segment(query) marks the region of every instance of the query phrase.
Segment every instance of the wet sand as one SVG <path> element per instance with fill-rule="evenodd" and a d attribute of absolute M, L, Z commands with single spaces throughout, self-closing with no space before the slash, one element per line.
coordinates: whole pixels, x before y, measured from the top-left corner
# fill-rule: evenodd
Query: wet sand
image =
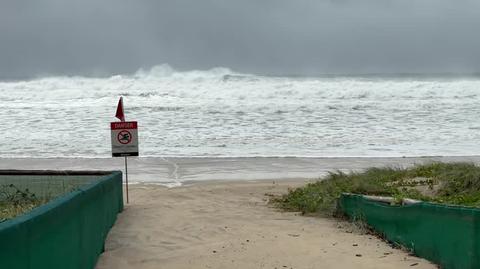
<path fill-rule="evenodd" d="M 188 268 L 362 268 L 426 268 L 437 268 L 425 260 L 410 256 L 406 252 L 392 248 L 384 242 L 370 235 L 362 234 L 351 225 L 334 219 L 300 216 L 296 213 L 281 212 L 268 205 L 269 194 L 277 194 L 286 192 L 288 188 L 301 185 L 303 181 L 262 181 L 252 182 L 218 182 L 198 183 L 177 188 L 167 188 L 160 186 L 138 184 L 131 188 L 131 203 L 126 208 L 111 231 L 106 242 L 106 251 L 101 255 L 96 269 L 121 269 L 125 268 L 148 269 L 169 268 L 173 269 Z"/>
<path fill-rule="evenodd" d="M 354 157 L 348 158 L 344 157 L 334 158 L 260 157 L 238 158 L 141 158 L 131 157 L 128 162 L 129 173 L 131 182 L 154 182 L 167 184 L 171 186 L 177 186 L 183 182 L 213 180 L 231 181 L 236 180 L 283 179 L 311 179 L 321 177 L 329 171 L 339 170 L 347 172 L 360 170 L 374 166 L 407 166 L 415 164 L 435 161 L 452 162 L 462 161 L 480 163 L 480 156 L 467 156 L 463 157 L 415 157 L 411 158 L 391 157 Z M 103 170 L 124 170 L 124 158 L 4 158 L 0 158 L 0 169 L 46 169 Z"/>

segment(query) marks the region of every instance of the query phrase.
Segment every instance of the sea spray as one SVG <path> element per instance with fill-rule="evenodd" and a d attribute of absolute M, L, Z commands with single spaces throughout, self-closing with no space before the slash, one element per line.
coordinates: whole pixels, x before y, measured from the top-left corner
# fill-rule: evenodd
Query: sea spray
<path fill-rule="evenodd" d="M 99 78 L 75 77 L 47 77 L 26 81 L 0 82 L 0 117 L 3 127 L 0 157 L 109 157 L 110 151 L 108 123 L 112 120 L 119 95 L 125 96 L 127 118 L 139 120 L 140 148 L 143 156 L 385 156 L 452 155 L 474 155 L 480 153 L 480 148 L 476 147 L 480 138 L 480 78 L 404 77 L 371 77 L 333 76 L 301 78 L 291 77 L 268 77 L 237 73 L 223 67 L 204 71 L 177 71 L 165 64 L 148 70 L 140 70 L 133 74 Z"/>

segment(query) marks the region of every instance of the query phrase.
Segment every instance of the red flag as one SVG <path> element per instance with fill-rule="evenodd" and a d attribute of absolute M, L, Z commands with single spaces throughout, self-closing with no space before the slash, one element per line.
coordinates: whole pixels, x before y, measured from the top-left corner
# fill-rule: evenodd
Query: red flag
<path fill-rule="evenodd" d="M 125 120 L 125 118 L 123 106 L 123 97 L 120 97 L 117 107 L 116 113 L 115 116 L 116 117 L 122 121 L 123 123 Z"/>

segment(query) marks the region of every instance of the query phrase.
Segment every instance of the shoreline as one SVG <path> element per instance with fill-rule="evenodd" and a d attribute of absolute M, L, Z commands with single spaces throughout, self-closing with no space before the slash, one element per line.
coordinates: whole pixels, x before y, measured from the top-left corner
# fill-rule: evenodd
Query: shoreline
<path fill-rule="evenodd" d="M 147 182 L 161 184 L 169 186 L 177 186 L 191 182 L 214 180 L 226 181 L 263 180 L 270 180 L 289 179 L 293 180 L 312 179 L 317 179 L 332 171 L 340 171 L 344 172 L 359 171 L 371 167 L 402 167 L 431 162 L 472 162 L 480 165 L 480 156 L 429 156 L 427 157 L 325 157 L 320 158 L 282 157 L 257 157 L 239 158 L 235 157 L 223 158 L 199 158 L 195 157 L 181 158 L 145 157 L 129 158 L 129 182 L 134 183 L 143 183 Z M 52 170 L 118 170 L 123 171 L 124 167 L 123 158 L 0 158 L 0 169 Z"/>
<path fill-rule="evenodd" d="M 480 159 L 480 154 L 473 154 L 469 155 L 434 155 L 402 156 L 329 156 L 291 155 L 265 155 L 243 156 L 242 155 L 236 156 L 199 156 L 195 155 L 191 156 L 140 156 L 129 157 L 129 158 L 152 159 L 224 159 L 412 159 L 435 158 L 476 158 Z M 31 159 L 31 160 L 74 159 L 85 159 L 83 160 L 95 159 L 102 160 L 115 158 L 111 156 L 100 157 L 98 156 L 45 156 L 41 157 L 23 156 L 0 156 L 0 160 L 10 160 L 8 159 L 22 160 Z"/>

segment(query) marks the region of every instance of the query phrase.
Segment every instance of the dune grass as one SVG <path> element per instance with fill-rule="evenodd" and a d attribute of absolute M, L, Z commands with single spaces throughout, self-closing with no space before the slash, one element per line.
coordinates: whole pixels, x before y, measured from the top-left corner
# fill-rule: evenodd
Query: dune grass
<path fill-rule="evenodd" d="M 36 207 L 48 202 L 48 199 L 39 199 L 32 193 L 27 189 L 23 190 L 19 189 L 13 184 L 0 186 L 0 222 L 10 219 L 25 213 L 31 210 Z"/>
<path fill-rule="evenodd" d="M 23 214 L 43 204 L 43 202 L 39 201 L 38 202 L 34 202 L 26 203 L 20 205 L 16 205 L 9 203 L 0 202 L 0 222 L 10 219 Z"/>
<path fill-rule="evenodd" d="M 300 211 L 304 214 L 333 214 L 336 209 L 336 203 L 342 192 L 368 195 L 391 196 L 399 200 L 407 198 L 446 204 L 480 207 L 480 168 L 471 163 L 430 163 L 432 164 L 417 165 L 407 168 L 370 168 L 363 172 L 353 173 L 334 172 L 315 182 L 302 187 L 290 190 L 287 194 L 271 200 L 279 207 L 289 211 Z"/>

